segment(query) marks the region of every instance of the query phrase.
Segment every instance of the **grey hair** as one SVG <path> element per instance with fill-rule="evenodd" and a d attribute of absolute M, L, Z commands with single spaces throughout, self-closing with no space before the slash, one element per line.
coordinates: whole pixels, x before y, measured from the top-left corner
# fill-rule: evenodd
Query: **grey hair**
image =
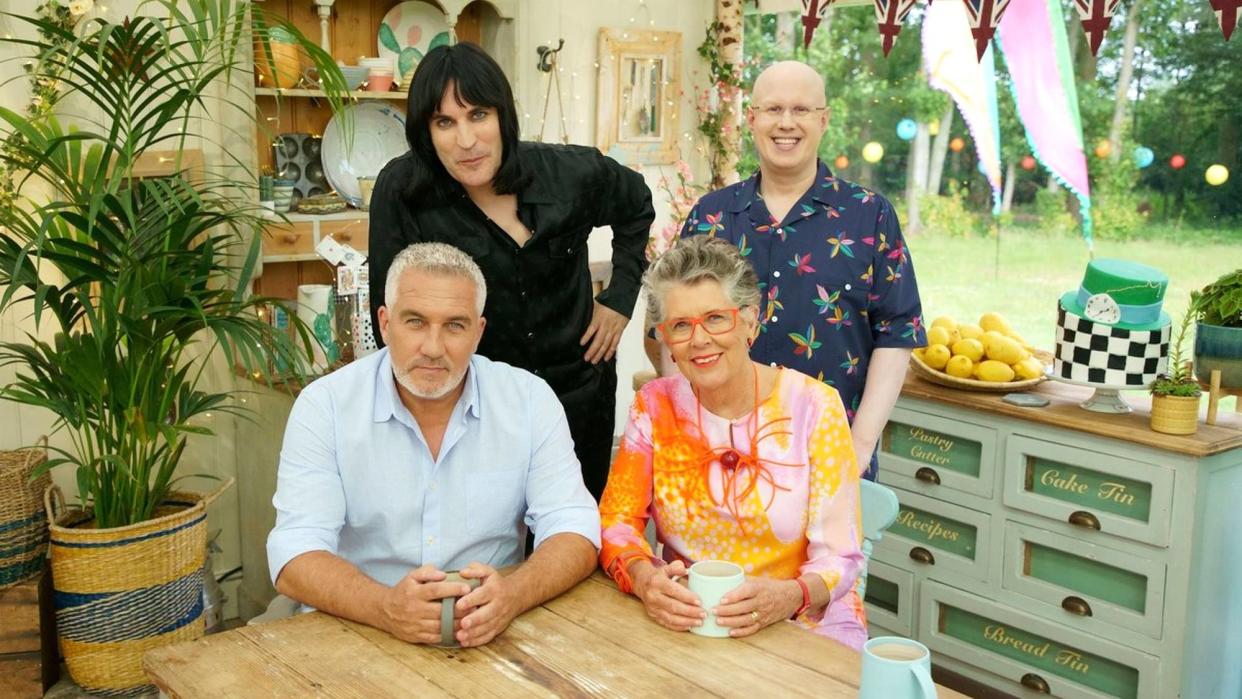
<path fill-rule="evenodd" d="M 385 304 L 391 310 L 396 301 L 398 282 L 402 274 L 408 270 L 422 271 L 452 276 L 463 277 L 473 282 L 476 289 L 476 303 L 477 311 L 481 316 L 485 305 L 487 291 L 486 282 L 480 269 L 470 256 L 458 248 L 442 243 L 414 243 L 403 249 L 394 259 L 388 270 L 385 282 Z"/>
<path fill-rule="evenodd" d="M 646 295 L 648 328 L 654 327 L 664 321 L 664 298 L 670 286 L 677 285 L 690 285 L 707 280 L 719 282 L 729 300 L 739 308 L 751 306 L 758 308 L 761 299 L 757 276 L 752 266 L 733 245 L 721 239 L 708 236 L 696 236 L 680 240 L 652 263 L 643 278 L 642 287 Z"/>

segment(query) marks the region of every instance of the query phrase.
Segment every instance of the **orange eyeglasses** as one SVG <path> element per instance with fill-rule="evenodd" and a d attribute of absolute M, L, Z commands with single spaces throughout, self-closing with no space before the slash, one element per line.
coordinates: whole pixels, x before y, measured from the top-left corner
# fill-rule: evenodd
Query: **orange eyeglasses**
<path fill-rule="evenodd" d="M 709 311 L 700 316 L 671 318 L 661 323 L 657 327 L 668 344 L 677 344 L 689 341 L 693 335 L 695 326 L 702 326 L 705 332 L 712 335 L 718 335 L 731 332 L 736 326 L 740 308 L 734 307 Z"/>

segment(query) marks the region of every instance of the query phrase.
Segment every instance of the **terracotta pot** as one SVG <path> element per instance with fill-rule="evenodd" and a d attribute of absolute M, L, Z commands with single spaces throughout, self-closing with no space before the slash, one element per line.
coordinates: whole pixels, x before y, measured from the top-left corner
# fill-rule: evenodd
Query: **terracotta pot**
<path fill-rule="evenodd" d="M 295 87 L 301 75 L 299 47 L 295 44 L 274 41 L 270 41 L 268 45 L 271 51 L 270 60 L 262 44 L 255 43 L 255 68 L 261 86 L 288 89 Z"/>
<path fill-rule="evenodd" d="M 1213 369 L 1219 369 L 1221 373 L 1221 386 L 1228 388 L 1242 388 L 1242 328 L 1228 327 L 1198 323 L 1196 327 L 1194 353 L 1194 365 L 1197 378 L 1205 384 L 1210 382 L 1210 374 Z"/>
<path fill-rule="evenodd" d="M 1193 434 L 1197 429 L 1200 401 L 1200 397 L 1188 397 L 1153 395 L 1152 402 L 1150 424 L 1152 430 L 1166 434 L 1181 435 Z"/>

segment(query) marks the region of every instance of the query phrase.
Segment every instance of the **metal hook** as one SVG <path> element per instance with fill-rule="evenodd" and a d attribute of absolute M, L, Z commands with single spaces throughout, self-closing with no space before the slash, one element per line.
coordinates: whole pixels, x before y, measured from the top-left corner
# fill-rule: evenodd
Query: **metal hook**
<path fill-rule="evenodd" d="M 563 49 L 564 43 L 564 39 L 559 39 L 558 45 L 554 50 L 546 45 L 541 45 L 536 48 L 537 53 L 539 57 L 537 64 L 537 69 L 542 72 L 551 72 L 556 62 L 557 54 Z"/>

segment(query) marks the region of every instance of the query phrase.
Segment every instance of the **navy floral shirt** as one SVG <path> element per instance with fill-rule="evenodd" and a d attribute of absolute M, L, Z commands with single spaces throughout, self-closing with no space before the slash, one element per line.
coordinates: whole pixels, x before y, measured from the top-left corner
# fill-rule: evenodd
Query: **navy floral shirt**
<path fill-rule="evenodd" d="M 871 352 L 878 347 L 913 348 L 927 344 L 920 301 L 912 262 L 893 206 L 884 196 L 837 177 L 820 161 L 815 183 L 780 222 L 772 218 L 760 193 L 758 173 L 748 179 L 704 196 L 693 208 L 681 233 L 682 237 L 708 234 L 730 241 L 750 260 L 758 276 L 762 295 L 761 332 L 750 353 L 755 360 L 795 369 L 837 388 L 851 423 L 861 401 Z M 868 477 L 875 477 L 874 461 Z"/>

